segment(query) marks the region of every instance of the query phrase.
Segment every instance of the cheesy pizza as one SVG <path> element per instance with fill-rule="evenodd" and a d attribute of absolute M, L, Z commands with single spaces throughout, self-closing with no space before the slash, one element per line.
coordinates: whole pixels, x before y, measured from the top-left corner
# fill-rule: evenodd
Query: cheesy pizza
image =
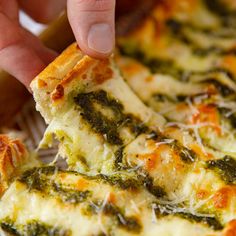
<path fill-rule="evenodd" d="M 49 148 L 55 139 L 59 140 L 59 153 L 67 162 L 68 168 L 63 170 L 53 165 L 34 164 L 17 173 L 6 175 L 5 179 L 9 179 L 0 202 L 0 224 L 3 232 L 14 235 L 59 235 L 63 236 L 118 235 L 137 235 L 150 236 L 154 235 L 173 236 L 193 235 L 200 236 L 236 235 L 236 136 L 235 131 L 236 95 L 236 6 L 234 0 L 191 0 L 158 1 L 150 13 L 135 30 L 124 37 L 119 37 L 117 52 L 113 57 L 105 60 L 92 59 L 81 52 L 77 45 L 73 44 L 32 81 L 31 85 L 38 110 L 49 124 L 39 148 Z M 20 170 L 25 164 L 21 163 L 15 168 Z"/>

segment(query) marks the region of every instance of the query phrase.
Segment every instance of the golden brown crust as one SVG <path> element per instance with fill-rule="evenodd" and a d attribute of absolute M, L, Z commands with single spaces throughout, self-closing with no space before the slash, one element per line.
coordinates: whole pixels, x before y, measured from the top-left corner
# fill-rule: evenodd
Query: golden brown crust
<path fill-rule="evenodd" d="M 52 110 L 56 111 L 57 107 L 67 97 L 68 93 L 78 87 L 83 86 L 83 83 L 88 83 L 95 84 L 99 85 L 112 78 L 113 78 L 113 71 L 111 67 L 110 68 L 111 63 L 109 59 L 101 60 L 94 59 L 88 56 L 83 55 L 83 54 L 75 43 L 70 46 L 54 61 L 42 72 L 32 81 L 31 86 L 37 106 L 37 108 L 41 113 L 45 119 L 48 124 L 53 117 Z"/>
<path fill-rule="evenodd" d="M 7 188 L 12 179 L 18 175 L 20 171 L 20 167 L 26 162 L 27 162 L 29 156 L 27 151 L 24 145 L 18 140 L 13 140 L 8 137 L 8 136 L 4 135 L 0 135 L 0 197 Z"/>
<path fill-rule="evenodd" d="M 55 101 L 59 100 L 60 99 L 64 96 L 64 87 L 60 84 L 58 84 L 55 89 L 55 90 L 52 95 L 52 100 Z"/>
<path fill-rule="evenodd" d="M 39 78 L 38 83 L 39 88 L 42 88 L 47 86 L 47 83 L 44 81 L 40 79 Z"/>
<path fill-rule="evenodd" d="M 223 236 L 235 236 L 236 234 L 236 219 L 232 220 L 227 224 L 227 225 L 224 231 Z"/>
<path fill-rule="evenodd" d="M 79 84 L 80 81 L 89 80 L 90 80 L 95 84 L 101 84 L 108 80 L 112 78 L 113 74 L 112 70 L 109 66 L 110 61 L 106 59 L 107 60 L 99 60 L 93 59 L 87 56 L 84 56 L 76 65 L 61 81 L 56 87 L 51 96 L 52 102 L 58 102 L 61 98 L 62 100 L 65 94 L 66 96 L 66 89 L 70 88 L 70 85 L 73 89 L 73 83 Z M 87 73 L 90 71 L 91 69 L 91 73 L 89 77 Z"/>
<path fill-rule="evenodd" d="M 234 186 L 226 186 L 220 189 L 214 194 L 213 199 L 213 203 L 215 207 L 216 208 L 220 209 L 224 209 L 228 208 L 232 200 L 234 200 L 236 197 L 236 187 Z"/>
<path fill-rule="evenodd" d="M 75 43 L 70 46 L 58 57 L 42 72 L 32 81 L 33 84 L 36 80 L 39 84 L 43 82 L 47 84 L 48 80 L 51 80 L 52 77 L 59 79 L 62 79 L 75 65 L 78 61 L 83 56 L 81 52 Z"/>
<path fill-rule="evenodd" d="M 77 63 L 83 56 L 76 43 L 74 43 L 69 47 L 58 57 L 43 71 L 32 81 L 30 87 L 34 93 L 34 97 L 37 104 L 37 108 L 42 114 L 48 123 L 52 116 L 50 110 L 51 94 L 64 77 L 68 74 Z"/>
<path fill-rule="evenodd" d="M 52 102 L 55 102 L 63 98 L 65 94 L 65 90 L 69 85 L 71 83 L 78 78 L 82 77 L 83 79 L 86 74 L 86 71 L 92 66 L 95 64 L 95 60 L 90 58 L 86 56 L 81 59 L 80 63 L 76 64 L 74 68 L 59 82 L 55 89 L 52 93 L 51 100 L 52 98 Z"/>
<path fill-rule="evenodd" d="M 111 79 L 113 76 L 113 72 L 111 68 L 109 66 L 109 60 L 102 60 L 104 61 L 100 61 L 93 69 L 94 78 L 97 84 L 101 84 L 107 80 Z"/>
<path fill-rule="evenodd" d="M 69 84 L 72 81 L 86 72 L 88 68 L 94 64 L 95 62 L 96 61 L 87 56 L 84 56 L 83 59 L 81 59 L 80 63 L 75 66 L 65 77 L 61 82 L 61 85 L 65 86 Z"/>

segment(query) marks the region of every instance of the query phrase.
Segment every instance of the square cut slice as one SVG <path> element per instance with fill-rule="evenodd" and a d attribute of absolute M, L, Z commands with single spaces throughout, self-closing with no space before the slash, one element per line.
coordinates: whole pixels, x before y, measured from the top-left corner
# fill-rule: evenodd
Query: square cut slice
<path fill-rule="evenodd" d="M 12 138 L 7 135 L 0 135 L 0 196 L 7 190 L 11 183 L 17 177 L 23 172 L 27 169 L 32 167 L 33 166 L 37 166 L 39 163 L 37 159 L 36 158 L 35 154 L 29 152 L 19 139 Z"/>
<path fill-rule="evenodd" d="M 52 142 L 54 134 L 60 142 L 59 152 L 63 157 L 67 157 L 69 166 L 74 169 L 93 173 L 114 171 L 114 163 L 117 158 L 117 152 L 132 142 L 140 135 L 144 133 L 149 133 L 153 130 L 160 130 L 165 122 L 163 118 L 144 105 L 128 86 L 121 76 L 119 71 L 114 63 L 112 58 L 105 60 L 96 60 L 82 54 L 75 43 L 67 49 L 39 75 L 32 81 L 31 86 L 38 109 L 41 113 L 49 125 L 40 147 L 48 147 Z"/>

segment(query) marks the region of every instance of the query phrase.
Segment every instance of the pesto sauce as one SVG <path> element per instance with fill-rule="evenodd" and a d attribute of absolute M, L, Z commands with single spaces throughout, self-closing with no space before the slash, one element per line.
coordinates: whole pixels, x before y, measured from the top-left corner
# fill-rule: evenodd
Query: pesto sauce
<path fill-rule="evenodd" d="M 136 50 L 131 50 L 128 48 L 120 46 L 120 51 L 122 55 L 128 56 L 132 58 L 136 59 L 144 65 L 148 67 L 152 73 L 158 73 L 167 74 L 172 76 L 177 79 L 179 79 L 184 76 L 184 71 L 176 65 L 174 61 L 169 59 L 153 58 L 148 58 L 145 52 L 142 51 L 137 48 L 134 49 Z"/>
<path fill-rule="evenodd" d="M 125 114 L 124 111 L 123 105 L 116 100 L 110 97 L 104 90 L 94 91 L 96 92 L 84 93 L 78 94 L 74 99 L 75 102 L 82 110 L 81 116 L 90 124 L 93 130 L 97 133 L 102 135 L 106 139 L 109 144 L 114 145 L 122 146 L 123 144 L 122 137 L 120 137 L 120 129 L 124 127 L 128 127 L 135 137 L 144 132 L 148 129 L 139 119 L 130 114 Z M 108 117 L 103 114 L 99 110 L 95 108 L 95 104 L 99 104 L 106 108 L 108 108 L 112 111 L 113 115 L 112 119 Z"/>
<path fill-rule="evenodd" d="M 66 230 L 48 225 L 35 220 L 32 220 L 23 225 L 16 225 L 11 219 L 7 218 L 2 220 L 0 224 L 3 231 L 10 234 L 14 236 L 68 236 L 72 235 L 70 230 Z"/>
<path fill-rule="evenodd" d="M 214 46 L 213 46 L 206 48 L 202 48 L 198 46 L 196 46 L 192 48 L 192 50 L 193 54 L 199 57 L 205 57 L 209 55 L 210 54 L 222 55 L 226 54 L 227 50 L 225 50 L 225 49 Z"/>
<path fill-rule="evenodd" d="M 120 121 L 122 117 L 121 116 L 123 108 L 118 102 L 114 100 L 110 100 L 107 95 L 104 91 L 99 91 L 101 92 L 95 92 L 78 94 L 75 98 L 75 103 L 81 107 L 83 111 L 82 116 L 92 127 L 92 129 L 96 131 L 98 133 L 104 135 L 108 142 L 109 143 L 113 145 L 122 145 L 123 143 L 121 138 L 119 135 L 117 128 L 118 124 Z M 98 102 L 104 106 L 108 107 L 114 112 L 115 118 L 114 120 L 110 120 L 99 111 L 96 110 L 94 106 L 93 102 Z"/>
<path fill-rule="evenodd" d="M 228 8 L 227 8 L 226 4 L 223 3 L 223 0 L 213 0 L 215 1 L 209 0 L 205 0 L 205 3 L 208 9 L 212 12 L 213 12 L 218 15 L 222 16 L 226 16 L 230 14 L 231 12 L 232 11 Z"/>
<path fill-rule="evenodd" d="M 172 18 L 173 19 L 169 19 L 165 22 L 167 27 L 168 27 L 172 34 L 176 36 L 174 37 L 177 37 L 186 44 L 191 44 L 192 42 L 191 43 L 187 37 L 183 34 L 182 30 L 185 26 L 186 28 L 186 24 L 183 23 L 177 20 Z"/>
<path fill-rule="evenodd" d="M 121 54 L 135 59 L 142 63 L 144 65 L 148 67 L 152 74 L 153 73 L 159 73 L 169 75 L 178 80 L 186 82 L 191 81 L 191 76 L 194 75 L 206 76 L 210 73 L 225 73 L 226 76 L 233 81 L 235 81 L 235 77 L 228 69 L 220 67 L 218 67 L 204 71 L 199 71 L 185 70 L 177 66 L 175 62 L 174 61 L 169 59 L 155 58 L 148 58 L 145 52 L 143 52 L 136 48 L 136 49 L 131 51 L 127 49 L 124 47 L 120 47 L 120 50 Z M 167 99 L 172 100 L 170 97 Z"/>
<path fill-rule="evenodd" d="M 226 118 L 230 119 L 229 120 L 233 128 L 236 128 L 236 114 L 235 113 L 230 116 Z"/>
<path fill-rule="evenodd" d="M 171 144 L 172 149 L 178 154 L 183 162 L 187 164 L 192 164 L 197 158 L 197 156 L 195 152 L 183 146 L 179 141 L 175 140 L 175 141 L 169 144 L 170 146 Z"/>
<path fill-rule="evenodd" d="M 202 29 L 197 28 L 187 23 L 182 23 L 175 19 L 170 19 L 166 21 L 166 25 L 169 29 L 171 34 L 174 39 L 177 39 L 185 45 L 189 47 L 192 51 L 194 55 L 201 57 L 207 56 L 210 53 L 217 51 L 222 51 L 222 49 L 216 48 L 215 47 L 211 48 L 204 48 L 200 47 L 197 43 L 188 37 L 184 31 L 185 28 L 188 28 L 192 30 L 198 31 L 202 31 Z"/>
<path fill-rule="evenodd" d="M 175 62 L 169 59 L 151 58 L 152 59 L 147 59 L 142 63 L 145 65 L 149 68 L 152 73 L 156 73 L 167 74 L 172 76 L 175 78 L 182 78 L 184 75 L 184 71 L 175 64 Z"/>
<path fill-rule="evenodd" d="M 163 188 L 159 186 L 153 185 L 153 179 L 146 173 L 141 174 L 137 173 L 133 176 L 129 176 L 120 174 L 107 176 L 108 175 L 99 174 L 95 176 L 90 176 L 84 175 L 74 171 L 67 171 L 59 170 L 55 167 L 50 166 L 48 167 L 34 168 L 25 172 L 22 176 L 18 181 L 26 184 L 30 191 L 38 191 L 48 195 L 57 197 L 61 201 L 65 203 L 74 204 L 78 204 L 85 201 L 92 196 L 92 192 L 88 191 L 78 191 L 65 186 L 60 185 L 52 181 L 48 175 L 53 175 L 57 171 L 63 173 L 69 173 L 77 175 L 81 175 L 85 178 L 104 182 L 122 189 L 127 189 L 132 191 L 136 191 L 140 189 L 144 186 L 150 193 L 157 197 L 162 197 L 167 196 Z M 124 170 L 129 169 L 127 166 Z"/>
<path fill-rule="evenodd" d="M 190 164 L 194 162 L 197 158 L 195 152 L 189 149 L 185 148 L 183 148 L 179 153 L 181 160 L 187 164 Z"/>
<path fill-rule="evenodd" d="M 113 220 L 115 220 L 117 226 L 126 230 L 130 232 L 136 233 L 140 233 L 142 229 L 142 226 L 138 219 L 137 219 L 134 217 L 127 217 L 122 211 L 122 210 L 115 205 L 111 203 L 106 203 L 103 207 L 103 201 L 96 201 L 98 202 L 93 202 L 89 204 L 86 210 L 86 213 L 89 214 L 99 214 L 101 213 L 110 217 L 112 217 Z"/>
<path fill-rule="evenodd" d="M 118 170 L 124 169 L 123 168 L 123 155 L 124 147 L 120 147 L 115 153 L 115 158 L 114 167 Z"/>
<path fill-rule="evenodd" d="M 47 186 L 44 176 L 46 176 L 54 174 L 57 170 L 57 168 L 53 166 L 46 166 L 48 167 L 44 167 L 38 168 L 36 167 L 29 170 L 25 171 L 19 179 L 19 181 L 27 185 L 30 191 L 31 190 L 44 191 Z"/>
<path fill-rule="evenodd" d="M 166 21 L 166 26 L 168 27 L 173 38 L 177 39 L 184 44 L 190 48 L 195 56 L 201 57 L 205 57 L 209 55 L 210 54 L 223 55 L 231 52 L 227 49 L 225 49 L 215 45 L 213 45 L 209 47 L 202 47 L 193 40 L 190 38 L 188 36 L 184 31 L 186 29 L 190 29 L 190 30 L 199 32 L 212 37 L 219 37 L 222 35 L 217 35 L 215 31 L 216 30 L 200 28 L 195 26 L 188 23 L 182 23 L 175 19 L 170 19 Z M 235 36 L 236 35 L 231 35 L 232 33 L 227 37 L 230 38 L 234 38 Z M 223 35 L 222 38 L 225 38 L 225 35 Z"/>
<path fill-rule="evenodd" d="M 219 230 L 223 229 L 223 227 L 221 223 L 215 217 L 201 216 L 195 215 L 189 212 L 185 209 L 178 205 L 163 204 L 155 203 L 154 205 L 153 203 L 153 208 L 155 211 L 156 217 L 160 218 L 166 216 L 170 215 L 177 216 L 190 221 L 191 222 L 202 223 L 207 225 L 210 227 L 215 230 Z"/>
<path fill-rule="evenodd" d="M 153 183 L 153 179 L 147 174 L 146 175 L 144 178 L 141 174 L 139 177 L 143 182 L 144 187 L 153 195 L 158 198 L 162 198 L 166 196 L 167 195 L 164 189 L 160 186 L 158 186 Z"/>
<path fill-rule="evenodd" d="M 235 28 L 236 26 L 235 21 L 236 23 L 236 10 L 230 9 L 228 6 L 227 8 L 227 4 L 224 3 L 223 0 L 213 0 L 215 1 L 209 0 L 205 0 L 205 3 L 208 9 L 215 14 L 218 15 L 221 22 L 224 27 L 231 27 Z"/>
<path fill-rule="evenodd" d="M 79 203 L 84 202 L 87 198 L 91 196 L 91 192 L 89 191 L 77 191 L 69 189 L 63 188 L 62 186 L 55 184 L 53 184 L 53 189 L 59 196 L 63 202 L 68 203 L 78 204 Z"/>
<path fill-rule="evenodd" d="M 8 233 L 14 236 L 22 236 L 20 232 L 17 229 L 14 224 L 14 222 L 7 218 L 8 219 L 1 220 L 0 224 L 1 228 L 3 231 L 4 232 Z"/>
<path fill-rule="evenodd" d="M 236 160 L 229 156 L 225 156 L 223 159 L 213 160 L 207 162 L 207 168 L 215 170 L 227 184 L 236 184 Z"/>
<path fill-rule="evenodd" d="M 106 183 L 110 183 L 108 184 L 113 185 L 119 188 L 126 190 L 138 190 L 142 186 L 142 182 L 135 177 L 129 177 L 127 176 L 123 177 L 122 174 L 112 175 L 106 176 L 108 175 L 105 175 L 101 174 L 97 177 L 100 178 Z"/>
<path fill-rule="evenodd" d="M 234 83 L 235 83 L 235 76 L 228 70 L 225 68 L 218 67 L 203 71 L 193 71 L 191 72 L 186 80 L 187 81 L 191 81 L 191 77 L 192 75 L 196 75 L 203 76 L 204 80 L 198 82 L 204 84 L 209 84 L 214 85 L 214 86 L 218 91 L 218 93 L 222 95 L 224 97 L 231 96 L 229 95 L 235 94 L 235 91 L 230 88 L 230 87 L 223 83 L 222 83 L 211 75 L 213 73 L 221 73 Z"/>
<path fill-rule="evenodd" d="M 72 203 L 76 204 L 84 201 L 93 194 L 89 191 L 77 191 L 58 184 L 50 180 L 47 175 L 51 175 L 57 171 L 74 174 L 77 175 L 81 175 L 85 178 L 104 182 L 122 189 L 137 190 L 143 186 L 147 186 L 150 192 L 154 192 L 158 190 L 152 190 L 152 178 L 147 176 L 139 175 L 136 172 L 136 175 L 132 177 L 125 175 L 120 174 L 114 175 L 110 175 L 108 176 L 103 174 L 99 174 L 94 176 L 89 176 L 73 171 L 65 171 L 59 170 L 55 167 L 48 167 L 34 168 L 25 172 L 19 180 L 21 182 L 27 185 L 30 191 L 36 190 L 44 193 L 58 197 L 62 201 L 66 203 Z M 159 190 L 157 196 L 163 196 L 167 194 L 158 188 Z"/>
<path fill-rule="evenodd" d="M 59 200 L 65 203 L 74 204 L 78 204 L 84 201 L 90 196 L 91 196 L 91 192 L 87 191 L 78 191 L 65 186 L 60 185 L 56 183 L 51 179 L 50 180 L 50 175 L 53 175 L 56 171 L 60 171 L 55 167 L 50 166 L 48 167 L 34 168 L 25 172 L 19 179 L 19 181 L 25 184 L 26 184 L 29 189 L 29 191 L 38 191 L 44 194 L 48 194 L 48 195 L 57 197 Z"/>
<path fill-rule="evenodd" d="M 154 93 L 152 96 L 155 101 L 160 102 L 170 102 L 172 103 L 177 102 L 177 98 L 170 97 L 169 95 L 165 94 Z"/>
<path fill-rule="evenodd" d="M 208 83 L 214 85 L 214 86 L 223 97 L 225 97 L 231 95 L 235 93 L 236 92 L 229 87 L 222 83 L 219 82 L 221 81 L 216 80 L 213 78 L 209 78 L 205 80 L 201 83 Z"/>
<path fill-rule="evenodd" d="M 218 107 L 218 110 L 222 116 L 224 116 L 225 119 L 229 121 L 232 127 L 232 128 L 236 128 L 236 114 L 234 113 L 229 116 L 224 115 L 227 114 L 229 112 L 231 112 L 231 109 L 226 108 L 222 107 Z"/>
<path fill-rule="evenodd" d="M 165 197 L 167 195 L 164 189 L 160 186 L 154 185 L 152 177 L 151 177 L 146 173 L 138 174 L 140 173 L 135 173 L 135 177 L 122 176 L 122 174 L 115 175 L 109 176 L 103 175 L 99 175 L 98 178 L 100 178 L 104 181 L 119 188 L 123 189 L 127 189 L 132 191 L 136 191 L 144 187 L 148 190 L 147 191 L 156 197 L 159 198 Z"/>

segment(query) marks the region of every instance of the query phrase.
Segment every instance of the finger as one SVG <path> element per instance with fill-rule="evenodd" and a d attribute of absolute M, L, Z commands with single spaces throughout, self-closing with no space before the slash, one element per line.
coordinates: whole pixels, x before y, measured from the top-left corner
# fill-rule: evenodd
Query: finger
<path fill-rule="evenodd" d="M 0 0 L 0 12 L 1 12 L 8 16 L 8 18 L 12 20 L 13 21 L 18 22 L 19 18 L 19 11 L 18 4 L 16 0 L 10 0 L 12 1 L 6 0 Z"/>
<path fill-rule="evenodd" d="M 68 0 L 68 17 L 77 41 L 79 45 L 83 52 L 93 57 L 102 58 L 106 57 L 111 54 L 114 46 L 114 42 L 115 36 L 114 28 L 115 0 Z"/>
<path fill-rule="evenodd" d="M 1 35 L 0 40 L 0 67 L 8 72 L 14 76 L 27 86 L 28 86 L 31 80 L 45 67 L 45 63 L 42 61 L 34 50 L 29 48 L 25 43 L 21 33 L 20 27 L 16 24 L 15 24 L 7 17 L 2 13 L 0 13 L 0 31 Z"/>
<path fill-rule="evenodd" d="M 34 51 L 29 49 L 26 45 L 21 43 L 17 43 L 17 44 L 9 46 L 0 52 L 0 60 L 2 60 L 0 64 L 0 67 L 7 72 L 12 75 L 25 85 L 27 87 L 28 87 L 32 79 L 38 75 L 45 67 L 45 65 L 43 62 L 37 55 Z"/>
<path fill-rule="evenodd" d="M 18 0 L 20 5 L 23 10 L 35 20 L 38 22 L 43 23 L 47 23 L 51 21 L 57 17 L 63 10 L 66 6 L 66 0 Z"/>
<path fill-rule="evenodd" d="M 44 46 L 42 42 L 39 40 L 40 39 L 25 29 L 22 28 L 22 34 L 24 38 L 26 45 L 34 50 L 40 58 L 46 65 L 53 61 L 58 55 L 56 52 Z"/>

